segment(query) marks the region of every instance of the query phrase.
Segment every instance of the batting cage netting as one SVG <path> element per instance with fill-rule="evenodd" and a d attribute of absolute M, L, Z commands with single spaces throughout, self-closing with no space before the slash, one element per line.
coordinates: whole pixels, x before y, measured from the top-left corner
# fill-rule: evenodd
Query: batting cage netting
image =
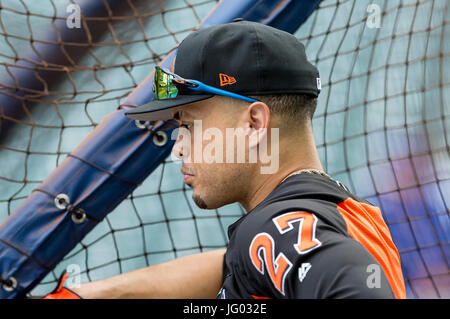
<path fill-rule="evenodd" d="M 449 150 L 450 128 L 450 21 L 449 2 L 445 0 L 374 1 L 326 0 L 322 1 L 132 0 L 120 1 L 0 0 L 0 221 L 0 267 L 2 298 L 18 288 L 28 295 L 43 295 L 52 290 L 61 272 L 68 269 L 72 279 L 79 275 L 81 282 L 94 281 L 197 252 L 226 247 L 227 227 L 245 213 L 237 203 L 209 211 L 199 209 L 191 199 L 192 190 L 184 185 L 180 162 L 170 156 L 170 145 L 159 151 L 155 132 L 144 123 L 116 121 L 114 116 L 125 102 L 133 99 L 156 65 L 162 63 L 183 39 L 204 21 L 229 21 L 239 17 L 272 25 L 293 33 L 305 45 L 308 57 L 320 70 L 322 88 L 313 122 L 316 143 L 323 166 L 327 173 L 348 186 L 351 191 L 380 207 L 399 251 L 409 298 L 450 298 L 449 262 L 450 258 L 450 165 Z M 86 214 L 93 223 L 77 235 L 67 227 L 67 235 L 46 235 L 52 217 L 71 211 L 75 227 Z M 146 149 L 156 147 L 143 180 L 138 179 L 139 169 L 128 174 L 123 167 L 146 166 L 145 161 L 138 162 L 139 146 Z M 45 244 L 59 249 L 40 251 L 21 246 L 12 231 L 38 242 L 45 236 Z M 31 260 L 41 272 L 21 287 L 20 271 L 34 272 L 27 262 Z M 25 211 L 28 220 L 37 220 L 39 213 L 49 222 L 34 222 L 32 228 L 18 218 Z M 295 3 L 309 3 L 299 13 L 287 7 Z M 102 192 L 89 192 L 96 183 L 104 180 Z M 85 165 L 96 172 L 73 170 L 74 165 Z M 69 191 L 72 184 L 84 183 L 90 187 Z M 69 238 L 73 245 L 68 252 L 64 251 L 64 238 Z M 126 143 L 131 139 L 138 141 L 131 146 Z M 295 20 L 301 25 L 292 30 Z M 224 19 L 206 20 L 212 16 Z M 116 178 L 113 183 L 104 176 Z M 53 202 L 58 195 L 62 202 Z M 102 211 L 98 218 L 93 211 Z M 46 264 L 47 257 L 55 260 Z"/>

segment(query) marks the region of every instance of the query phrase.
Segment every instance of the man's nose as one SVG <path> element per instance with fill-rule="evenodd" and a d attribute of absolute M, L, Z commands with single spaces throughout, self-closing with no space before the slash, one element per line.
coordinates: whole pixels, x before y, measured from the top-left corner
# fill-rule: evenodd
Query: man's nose
<path fill-rule="evenodd" d="M 177 139 L 174 145 L 172 150 L 172 154 L 179 159 L 182 159 L 183 157 L 183 151 L 182 142 L 179 142 L 179 139 Z"/>
<path fill-rule="evenodd" d="M 183 132 L 179 131 L 178 134 L 172 150 L 173 155 L 180 159 L 185 159 L 189 156 L 190 152 L 190 140 L 188 135 Z"/>

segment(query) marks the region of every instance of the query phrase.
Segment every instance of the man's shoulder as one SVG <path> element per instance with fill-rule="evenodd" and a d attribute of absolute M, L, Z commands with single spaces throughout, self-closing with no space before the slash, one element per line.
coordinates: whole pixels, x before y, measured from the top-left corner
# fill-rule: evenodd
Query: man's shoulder
<path fill-rule="evenodd" d="M 252 287 L 256 292 L 261 291 L 266 292 L 265 296 L 279 297 L 324 298 L 328 296 L 346 296 L 354 298 L 358 296 L 372 296 L 373 291 L 366 294 L 365 283 L 368 265 L 377 265 L 376 260 L 358 243 L 346 232 L 344 222 L 330 222 L 328 214 L 322 210 L 312 209 L 311 201 L 302 200 L 302 205 L 286 211 L 273 211 L 269 205 L 263 210 L 243 221 L 236 231 L 227 255 L 229 263 L 233 263 L 240 274 L 236 274 L 242 281 L 256 283 Z M 341 217 L 337 211 L 333 214 L 337 220 Z M 381 296 L 390 296 L 385 290 Z M 267 209 L 270 213 L 264 214 Z"/>
<path fill-rule="evenodd" d="M 323 228 L 342 234 L 346 234 L 346 227 L 344 219 L 340 216 L 335 203 L 311 198 L 301 198 L 295 199 L 277 200 L 257 208 L 244 217 L 234 231 L 248 234 L 264 230 L 268 232 L 276 231 L 279 232 L 286 227 L 297 221 L 306 223 L 310 220 L 315 223 L 316 227 Z"/>
<path fill-rule="evenodd" d="M 326 224 L 328 228 L 342 234 L 347 234 L 347 226 L 340 210 L 342 205 L 350 201 L 362 204 L 368 209 L 372 208 L 376 210 L 376 206 L 352 193 L 349 190 L 344 184 L 333 179 L 322 176 L 307 174 L 296 175 L 291 177 L 281 184 L 268 196 L 250 212 L 240 220 L 232 227 L 232 231 L 237 231 L 250 232 L 254 229 L 262 229 L 277 222 L 277 220 L 288 219 L 296 214 L 299 216 L 301 212 L 312 214 L 319 220 L 321 224 Z"/>

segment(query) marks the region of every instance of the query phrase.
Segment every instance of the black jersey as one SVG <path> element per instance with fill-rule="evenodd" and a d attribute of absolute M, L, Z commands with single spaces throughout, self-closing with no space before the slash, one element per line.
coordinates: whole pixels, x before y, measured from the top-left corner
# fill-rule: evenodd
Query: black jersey
<path fill-rule="evenodd" d="M 321 175 L 307 174 L 299 174 L 289 177 L 252 210 L 229 227 L 228 231 L 229 241 L 223 267 L 223 285 L 218 298 L 384 298 L 405 298 L 405 290 L 399 255 L 378 207 L 350 193 L 344 185 Z"/>

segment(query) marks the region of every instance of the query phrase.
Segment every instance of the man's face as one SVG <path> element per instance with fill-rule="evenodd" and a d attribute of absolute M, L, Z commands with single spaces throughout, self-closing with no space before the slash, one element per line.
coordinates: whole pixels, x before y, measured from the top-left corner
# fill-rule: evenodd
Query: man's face
<path fill-rule="evenodd" d="M 245 180 L 250 178 L 249 164 L 243 163 L 237 163 L 236 149 L 238 148 L 238 138 L 242 141 L 242 137 L 237 137 L 232 145 L 226 135 L 238 127 L 244 132 L 246 128 L 245 109 L 231 104 L 225 99 L 217 97 L 182 106 L 173 109 L 172 115 L 180 124 L 177 140 L 174 146 L 173 153 L 183 161 L 182 170 L 185 183 L 193 188 L 193 199 L 200 208 L 209 209 L 214 209 L 239 200 L 245 191 Z M 248 149 L 244 140 L 244 152 L 247 153 Z"/>

